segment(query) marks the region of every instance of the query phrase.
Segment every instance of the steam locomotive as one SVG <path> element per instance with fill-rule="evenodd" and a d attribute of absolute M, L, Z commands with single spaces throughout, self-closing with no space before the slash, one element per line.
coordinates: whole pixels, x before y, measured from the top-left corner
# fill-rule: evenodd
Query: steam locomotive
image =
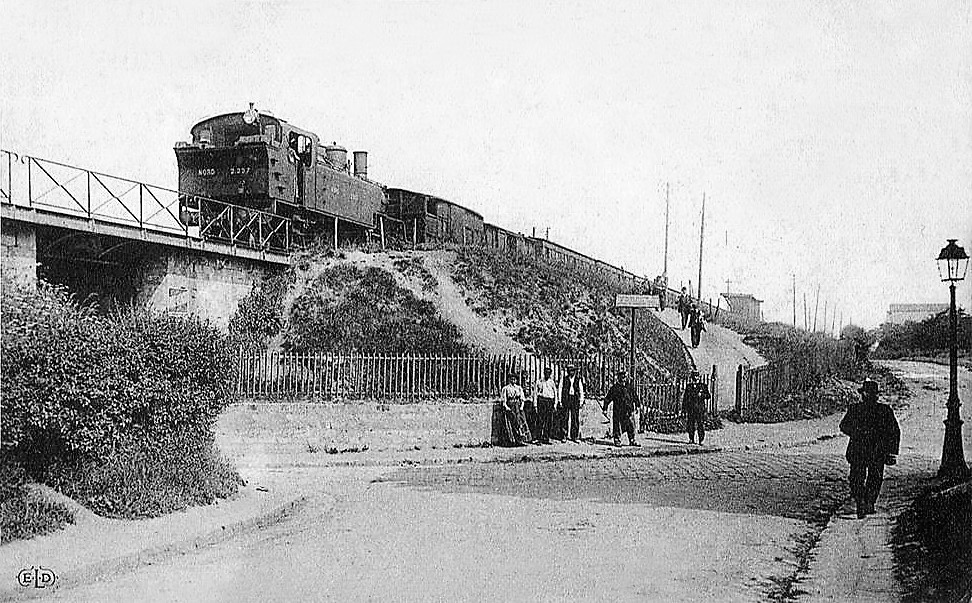
<path fill-rule="evenodd" d="M 376 227 L 377 216 L 383 212 L 385 204 L 384 187 L 367 179 L 367 152 L 354 152 L 353 172 L 345 148 L 336 144 L 322 145 L 317 135 L 266 113 L 257 112 L 252 103 L 247 111 L 223 114 L 203 120 L 191 128 L 191 142 L 176 143 L 175 150 L 179 173 L 179 192 L 189 196 L 197 195 L 290 218 L 296 242 L 333 236 L 343 242 L 361 240 Z M 206 211 L 197 206 L 188 210 Z M 206 233 L 217 238 L 218 233 Z"/>
<path fill-rule="evenodd" d="M 322 145 L 317 135 L 269 114 L 258 112 L 251 103 L 247 111 L 223 114 L 203 120 L 191 127 L 191 142 L 177 142 L 174 149 L 179 169 L 179 190 L 186 200 L 182 208 L 186 223 L 207 224 L 203 237 L 239 242 L 237 234 L 254 222 L 253 218 L 244 214 L 215 220 L 226 213 L 224 206 L 208 206 L 193 199 L 197 196 L 289 218 L 292 231 L 288 236 L 298 245 L 320 239 L 338 244 L 367 241 L 377 232 L 409 244 L 446 243 L 487 246 L 513 253 L 528 254 L 546 262 L 562 265 L 577 273 L 602 276 L 632 286 L 647 284 L 647 279 L 542 238 L 522 235 L 485 222 L 482 215 L 463 206 L 429 194 L 384 186 L 367 178 L 367 152 L 354 151 L 352 166 L 345 148 L 336 144 Z"/>

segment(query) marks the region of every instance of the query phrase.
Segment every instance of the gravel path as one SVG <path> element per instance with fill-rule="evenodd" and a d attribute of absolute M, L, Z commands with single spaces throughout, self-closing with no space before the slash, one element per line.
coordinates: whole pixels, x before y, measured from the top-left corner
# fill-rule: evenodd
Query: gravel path
<path fill-rule="evenodd" d="M 682 330 L 680 315 L 675 309 L 670 308 L 655 315 L 670 326 L 687 347 L 699 370 L 704 373 L 710 373 L 714 364 L 717 368 L 719 376 L 719 396 L 718 405 L 720 409 L 732 409 L 735 402 L 735 376 L 738 365 L 755 366 L 766 364 L 766 360 L 753 348 L 743 343 L 741 335 L 731 330 L 714 323 L 708 323 L 706 327 L 707 331 L 703 332 L 698 348 L 691 348 L 690 330 Z"/>

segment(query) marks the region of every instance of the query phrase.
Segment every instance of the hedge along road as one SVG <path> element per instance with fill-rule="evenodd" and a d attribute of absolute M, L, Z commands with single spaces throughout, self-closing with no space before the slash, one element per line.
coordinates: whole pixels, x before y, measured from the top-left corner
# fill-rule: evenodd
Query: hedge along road
<path fill-rule="evenodd" d="M 774 585 L 794 572 L 793 534 L 805 534 L 841 495 L 844 464 L 840 455 L 732 453 L 645 458 L 629 457 L 525 463 L 473 463 L 450 466 L 360 470 L 324 469 L 302 474 L 337 501 L 334 505 L 312 504 L 283 524 L 110 580 L 56 593 L 55 599 L 67 601 L 129 600 L 134 601 L 410 600 L 587 600 L 730 601 L 763 600 Z"/>

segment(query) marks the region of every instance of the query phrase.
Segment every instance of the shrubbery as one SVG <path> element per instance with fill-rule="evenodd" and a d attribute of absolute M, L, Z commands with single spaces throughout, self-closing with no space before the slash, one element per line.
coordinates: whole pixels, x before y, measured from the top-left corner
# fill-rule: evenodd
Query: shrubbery
<path fill-rule="evenodd" d="M 920 322 L 909 322 L 902 324 L 883 324 L 876 333 L 878 344 L 874 354 L 874 358 L 893 359 L 909 356 L 933 355 L 949 350 L 949 311 L 943 311 Z M 960 308 L 957 311 L 957 342 L 959 350 L 969 350 L 972 345 L 972 318 Z"/>
<path fill-rule="evenodd" d="M 284 324 L 283 301 L 288 289 L 294 282 L 295 276 L 293 270 L 287 270 L 266 278 L 239 302 L 238 308 L 229 321 L 228 330 L 231 338 L 239 349 L 257 351 L 265 350 L 269 341 L 280 332 Z"/>
<path fill-rule="evenodd" d="M 0 544 L 46 534 L 61 528 L 66 524 L 74 522 L 74 515 L 69 509 L 57 503 L 39 499 L 31 493 L 27 487 L 27 477 L 22 467 L 14 463 L 12 459 L 0 456 Z"/>
<path fill-rule="evenodd" d="M 433 303 L 419 299 L 409 291 L 400 287 L 390 273 L 377 267 L 361 268 L 347 263 L 326 268 L 314 282 L 308 284 L 292 306 L 283 345 L 286 349 L 300 352 L 319 351 L 362 351 L 367 353 L 388 354 L 406 353 L 448 355 L 469 353 L 457 327 L 441 318 Z"/>
<path fill-rule="evenodd" d="M 153 514 L 195 502 L 209 486 L 198 481 L 206 472 L 220 474 L 219 495 L 225 496 L 236 489 L 225 487 L 224 470 L 213 454 L 215 420 L 224 406 L 233 364 L 226 338 L 205 321 L 130 311 L 106 318 L 73 302 L 63 290 L 40 283 L 36 291 L 4 287 L 3 296 L 2 349 L 3 428 L 0 449 L 5 461 L 23 467 L 31 478 L 68 490 L 103 470 L 109 471 L 98 486 L 111 501 L 95 509 L 125 508 L 126 516 Z M 125 499 L 146 475 L 185 463 L 187 454 L 210 460 L 209 467 L 191 476 L 173 476 L 164 485 L 170 492 L 155 491 L 156 496 L 180 498 L 179 504 L 138 504 Z M 110 467 L 127 464 L 130 471 L 110 473 Z"/>
<path fill-rule="evenodd" d="M 856 352 L 857 346 L 855 340 L 843 338 L 839 340 L 825 334 L 807 332 L 782 323 L 759 323 L 748 328 L 744 334 L 744 342 L 753 347 L 770 362 L 778 362 L 788 364 L 803 377 L 806 387 L 815 387 L 829 377 L 836 376 L 840 378 L 857 380 L 863 377 L 862 371 L 865 367 L 866 356 L 861 359 Z"/>

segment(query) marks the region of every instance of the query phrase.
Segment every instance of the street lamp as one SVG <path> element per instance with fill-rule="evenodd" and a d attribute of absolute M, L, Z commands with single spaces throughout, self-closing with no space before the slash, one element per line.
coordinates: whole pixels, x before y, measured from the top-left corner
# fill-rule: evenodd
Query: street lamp
<path fill-rule="evenodd" d="M 969 477 L 970 471 L 965 461 L 962 438 L 962 422 L 959 411 L 960 403 L 957 389 L 957 321 L 955 295 L 956 283 L 964 279 L 968 266 L 969 257 L 963 248 L 956 244 L 956 239 L 948 239 L 948 244 L 941 251 L 937 261 L 942 282 L 949 282 L 950 292 L 949 333 L 949 396 L 947 404 L 947 416 L 944 422 L 945 430 L 941 465 L 938 474 L 939 478 L 956 479 L 964 479 Z"/>

